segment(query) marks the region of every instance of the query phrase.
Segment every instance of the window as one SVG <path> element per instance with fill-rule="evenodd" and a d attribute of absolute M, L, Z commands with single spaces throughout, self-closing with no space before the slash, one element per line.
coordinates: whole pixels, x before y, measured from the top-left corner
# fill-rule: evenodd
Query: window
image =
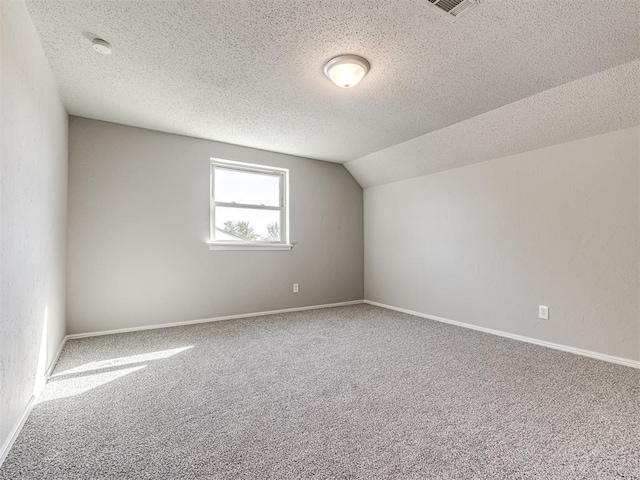
<path fill-rule="evenodd" d="M 288 241 L 288 170 L 279 168 L 213 159 L 211 165 L 211 228 L 209 245 L 211 249 L 274 249 L 287 250 L 292 248 Z"/>

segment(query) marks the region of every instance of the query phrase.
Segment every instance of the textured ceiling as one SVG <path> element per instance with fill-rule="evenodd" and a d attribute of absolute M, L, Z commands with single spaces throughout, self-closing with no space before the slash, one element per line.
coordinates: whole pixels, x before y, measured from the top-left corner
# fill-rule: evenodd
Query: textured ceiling
<path fill-rule="evenodd" d="M 61 89 L 63 100 L 71 114 L 342 163 L 461 121 L 553 87 L 629 61 L 640 56 L 640 0 L 487 0 L 454 22 L 434 12 L 425 0 L 237 0 L 181 1 L 29 0 L 27 4 Z M 327 60 L 340 53 L 357 53 L 369 59 L 372 70 L 359 86 L 348 90 L 337 88 L 323 76 L 322 67 Z M 113 43 L 112 55 L 97 55 L 89 42 L 94 35 Z"/>
<path fill-rule="evenodd" d="M 468 165 L 625 128 L 640 124 L 640 60 L 636 60 L 545 91 L 464 121 L 356 159 L 347 163 L 346 167 L 363 188 L 370 187 Z"/>

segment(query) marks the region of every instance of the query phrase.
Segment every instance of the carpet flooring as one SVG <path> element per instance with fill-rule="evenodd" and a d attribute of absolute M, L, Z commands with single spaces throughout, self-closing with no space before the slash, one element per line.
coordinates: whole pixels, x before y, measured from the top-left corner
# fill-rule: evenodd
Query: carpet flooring
<path fill-rule="evenodd" d="M 74 340 L 67 343 L 52 377 L 0 471 L 0 479 L 279 479 L 300 478 L 577 479 L 640 478 L 640 371 L 365 305 L 359 305 Z"/>

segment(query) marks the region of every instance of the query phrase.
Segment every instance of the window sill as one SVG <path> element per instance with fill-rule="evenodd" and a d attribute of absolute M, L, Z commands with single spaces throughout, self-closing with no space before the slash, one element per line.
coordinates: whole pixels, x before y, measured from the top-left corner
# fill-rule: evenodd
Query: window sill
<path fill-rule="evenodd" d="M 243 250 L 247 251 L 264 250 L 283 250 L 281 251 L 290 250 L 293 248 L 293 244 L 244 244 L 232 243 L 212 242 L 208 244 L 210 250 Z"/>

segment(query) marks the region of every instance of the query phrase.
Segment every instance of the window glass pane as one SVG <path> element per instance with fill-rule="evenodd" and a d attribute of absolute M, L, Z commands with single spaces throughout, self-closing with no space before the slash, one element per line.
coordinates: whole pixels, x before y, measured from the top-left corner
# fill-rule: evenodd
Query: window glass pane
<path fill-rule="evenodd" d="M 233 170 L 222 168 L 215 168 L 215 182 L 214 189 L 215 201 L 220 202 L 273 206 L 280 206 L 280 175 L 275 175 L 263 174 Z"/>
<path fill-rule="evenodd" d="M 258 210 L 242 208 L 220 207 L 215 207 L 215 241 L 256 241 L 277 242 L 281 240 L 280 231 L 280 211 L 268 210 Z"/>

